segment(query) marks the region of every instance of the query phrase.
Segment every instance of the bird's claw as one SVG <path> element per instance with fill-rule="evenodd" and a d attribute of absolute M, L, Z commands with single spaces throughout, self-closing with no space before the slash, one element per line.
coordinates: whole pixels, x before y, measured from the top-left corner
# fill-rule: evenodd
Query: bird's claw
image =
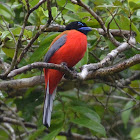
<path fill-rule="evenodd" d="M 62 62 L 61 65 L 64 66 L 68 67 L 66 62 Z"/>

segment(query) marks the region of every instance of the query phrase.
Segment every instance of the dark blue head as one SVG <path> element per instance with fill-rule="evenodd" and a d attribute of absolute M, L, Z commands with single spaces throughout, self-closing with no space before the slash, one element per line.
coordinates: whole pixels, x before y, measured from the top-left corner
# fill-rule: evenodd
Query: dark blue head
<path fill-rule="evenodd" d="M 74 21 L 76 22 L 72 22 L 66 26 L 66 30 L 70 30 L 73 29 L 77 30 L 85 34 L 86 36 L 88 32 L 92 30 L 90 27 L 86 27 L 88 26 L 84 23 L 79 21 Z"/>

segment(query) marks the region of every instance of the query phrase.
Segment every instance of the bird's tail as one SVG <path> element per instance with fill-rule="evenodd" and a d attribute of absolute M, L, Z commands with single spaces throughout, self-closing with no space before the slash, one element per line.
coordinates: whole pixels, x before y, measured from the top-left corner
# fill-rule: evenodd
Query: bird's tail
<path fill-rule="evenodd" d="M 44 103 L 43 118 L 43 123 L 46 127 L 50 127 L 51 118 L 51 114 L 53 106 L 53 101 L 55 97 L 56 93 L 57 85 L 61 79 L 63 75 L 63 74 L 58 71 L 54 70 L 50 70 L 44 69 L 45 82 L 46 88 L 45 86 L 46 92 L 46 94 Z"/>
<path fill-rule="evenodd" d="M 52 94 L 49 94 L 49 80 L 48 82 L 46 90 L 46 93 L 44 105 L 43 121 L 43 123 L 46 127 L 50 127 L 51 118 L 51 114 L 53 106 L 53 101 L 55 97 L 56 93 L 56 88 Z"/>

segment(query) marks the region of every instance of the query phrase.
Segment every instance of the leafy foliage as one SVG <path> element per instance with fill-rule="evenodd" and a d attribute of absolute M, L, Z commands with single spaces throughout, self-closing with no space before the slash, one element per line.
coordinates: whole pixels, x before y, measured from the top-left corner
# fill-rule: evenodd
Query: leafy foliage
<path fill-rule="evenodd" d="M 135 73 L 140 71 L 140 64 L 112 76 L 106 77 L 104 79 L 100 79 L 85 81 L 62 81 L 59 85 L 52 114 L 51 126 L 49 129 L 49 133 L 43 125 L 42 127 L 42 121 L 44 90 L 44 85 L 20 89 L 10 89 L 8 88 L 0 91 L 0 98 L 7 106 L 7 107 L 0 103 L 0 113 L 5 113 L 8 118 L 22 121 L 27 130 L 28 127 L 29 135 L 26 132 L 21 122 L 17 124 L 13 123 L 9 123 L 17 137 L 17 139 L 27 139 L 31 140 L 35 139 L 52 140 L 52 139 L 59 140 L 66 140 L 68 135 L 59 136 L 61 131 L 73 133 L 76 133 L 82 136 L 95 136 L 99 138 L 104 137 L 112 137 L 120 139 L 122 138 L 127 139 L 140 139 L 140 110 L 138 106 L 140 99 L 139 95 L 140 91 L 140 87 L 139 78 L 133 79 L 135 80 L 121 88 L 116 86 L 116 82 L 119 78 L 124 81 L 135 74 Z M 137 33 L 136 40 L 140 44 L 140 25 L 139 27 L 140 4 L 140 0 L 128 0 L 128 2 L 124 0 L 82 0 L 82 2 L 86 4 L 97 13 L 104 20 L 106 28 L 110 24 L 109 29 L 127 30 L 131 30 Z M 24 18 L 27 12 L 27 0 L 1 0 L 0 5 L 0 58 L 6 63 L 10 64 L 15 53 L 15 47 L 19 37 L 24 22 Z M 89 26 L 93 28 L 100 28 L 99 22 L 88 12 L 81 7 L 82 6 L 75 5 L 69 0 L 54 0 L 51 4 L 51 10 L 53 18 L 53 23 L 62 25 L 66 25 L 70 22 L 78 20 L 84 22 Z M 107 54 L 115 48 L 115 47 L 106 36 L 102 36 L 95 30 L 94 30 L 87 35 L 88 43 L 88 48 L 84 58 L 75 66 L 78 72 L 79 68 L 85 64 L 96 63 L 105 58 Z M 45 2 L 34 11 L 30 15 L 27 22 L 26 27 L 23 34 L 21 45 L 19 48 L 18 55 L 19 56 L 23 50 L 39 30 L 40 25 L 45 25 L 49 19 L 47 7 L 47 2 Z M 17 67 L 21 67 L 28 64 L 42 60 L 54 38 L 60 33 L 57 32 L 43 32 L 35 41 L 25 56 Z M 113 65 L 137 54 L 139 54 L 140 51 L 130 48 L 130 49 L 120 54 L 112 63 Z M 13 80 L 36 76 L 40 76 L 41 70 L 37 69 L 29 72 L 23 73 L 14 77 Z M 6 128 L 4 123 L 0 123 L 0 139 L 7 140 L 12 133 Z M 30 9 L 31 8 L 38 4 L 39 0 L 29 0 Z M 126 39 L 122 37 L 115 37 L 118 41 L 122 42 Z M 112 14 L 118 9 L 117 14 L 111 22 Z M 11 108 L 17 115 L 16 117 L 9 108 Z M 31 122 L 29 126 L 24 122 Z M 0 73 L 4 72 L 0 67 Z M 140 47 L 138 43 L 136 47 Z M 31 129 L 36 131 L 30 131 Z"/>

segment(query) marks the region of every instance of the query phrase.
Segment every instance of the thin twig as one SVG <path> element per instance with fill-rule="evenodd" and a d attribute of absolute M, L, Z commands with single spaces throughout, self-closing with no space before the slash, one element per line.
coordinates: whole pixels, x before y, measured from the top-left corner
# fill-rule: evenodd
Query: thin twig
<path fill-rule="evenodd" d="M 2 15 L 1 14 L 2 19 L 6 26 L 6 27 L 10 33 L 13 39 L 15 44 L 16 44 L 16 40 L 14 36 L 14 35 L 10 29 L 8 25 L 4 19 Z"/>
<path fill-rule="evenodd" d="M 48 14 L 49 18 L 47 22 L 48 24 L 49 26 L 50 24 L 53 19 L 51 9 L 51 0 L 47 0 L 47 4 Z"/>

